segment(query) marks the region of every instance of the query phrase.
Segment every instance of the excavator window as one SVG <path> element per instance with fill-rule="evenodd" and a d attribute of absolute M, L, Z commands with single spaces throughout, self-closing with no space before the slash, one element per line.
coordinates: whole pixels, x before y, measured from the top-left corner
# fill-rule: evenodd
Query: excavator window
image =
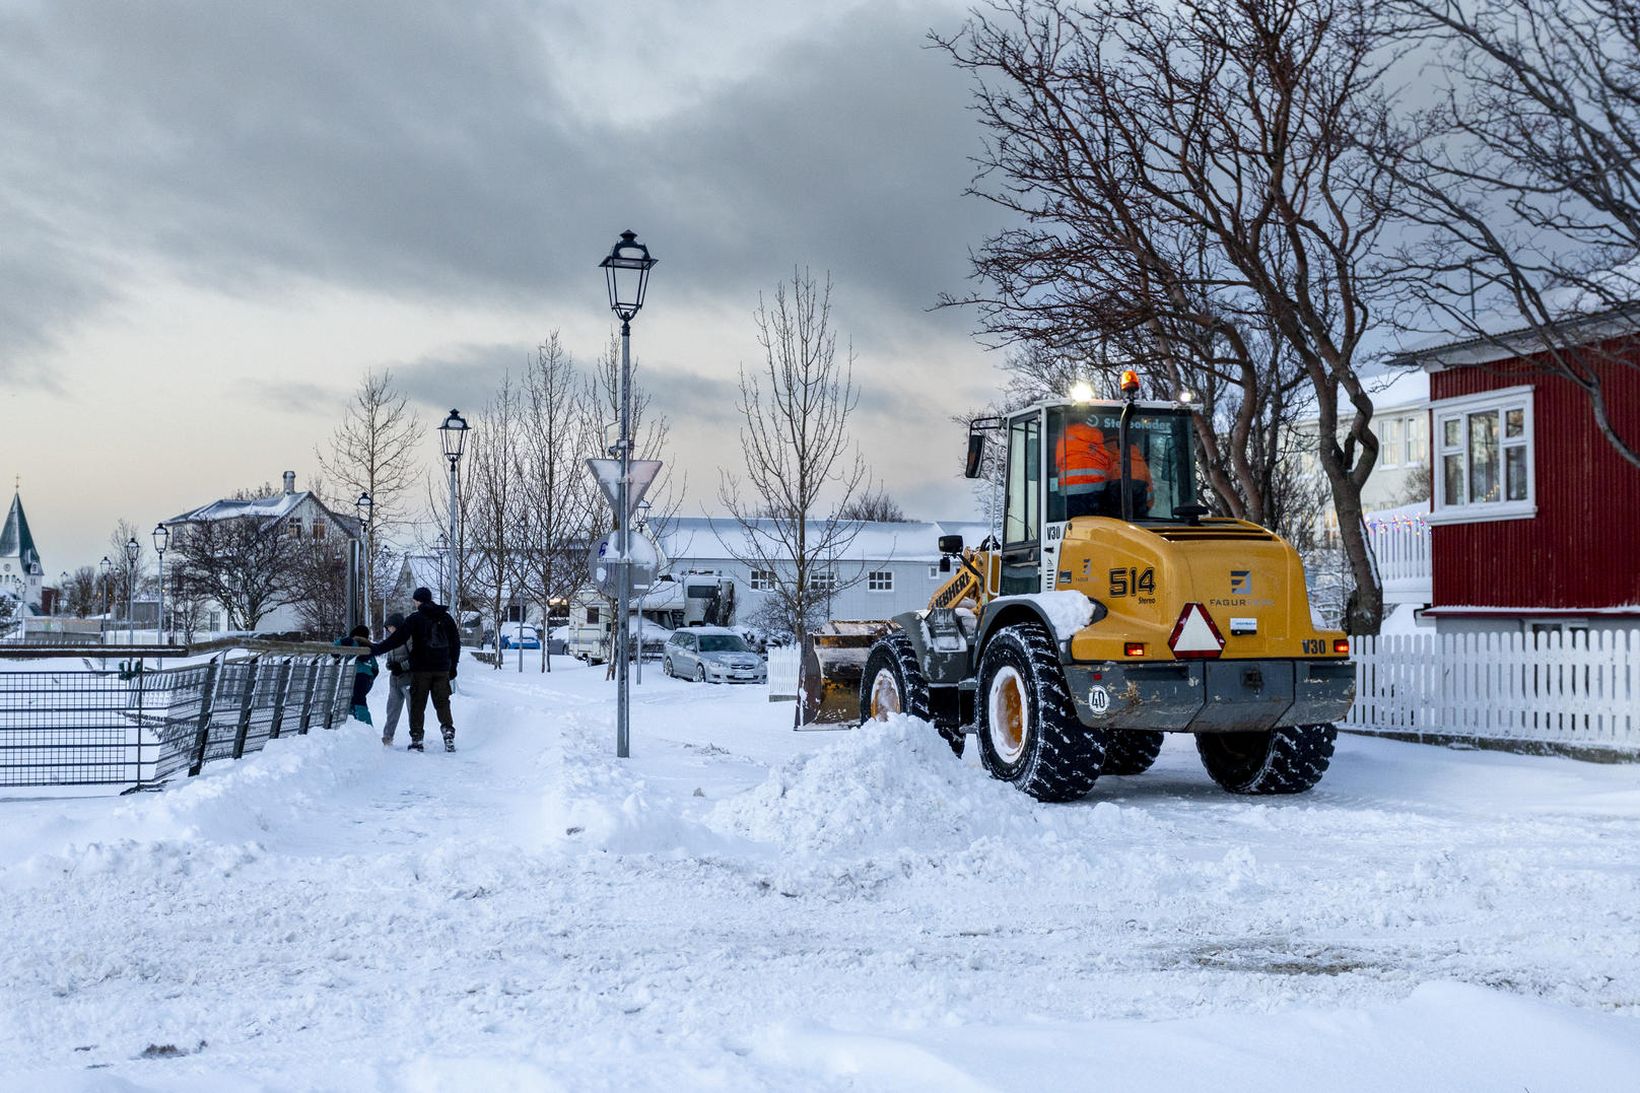
<path fill-rule="evenodd" d="M 1041 478 L 1038 416 L 1034 413 L 1010 422 L 1008 438 L 1007 484 L 1003 540 L 1005 546 L 1038 542 L 1040 535 L 1040 514 Z"/>
<path fill-rule="evenodd" d="M 1051 467 L 1047 493 L 1047 520 L 1053 522 L 1089 515 L 1122 517 L 1124 489 L 1131 497 L 1131 511 L 1135 520 L 1174 520 L 1177 507 L 1196 503 L 1189 411 L 1137 410 L 1129 418 L 1127 476 L 1124 482 L 1119 441 L 1122 411 L 1118 405 L 1085 408 L 1061 407 L 1048 410 L 1048 448 Z"/>

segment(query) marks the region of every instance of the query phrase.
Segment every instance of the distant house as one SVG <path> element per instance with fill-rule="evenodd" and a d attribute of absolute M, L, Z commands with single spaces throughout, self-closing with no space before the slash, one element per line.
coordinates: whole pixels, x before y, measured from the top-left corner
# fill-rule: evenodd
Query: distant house
<path fill-rule="evenodd" d="M 1524 332 L 1503 331 L 1483 337 L 1439 340 L 1402 353 L 1394 363 L 1422 367 L 1430 377 L 1434 472 L 1430 511 L 1432 592 L 1429 614 L 1441 632 L 1532 632 L 1640 628 L 1640 471 L 1623 459 L 1597 428 L 1586 395 L 1570 380 L 1544 370 Z M 1578 316 L 1553 332 L 1564 342 L 1600 346 L 1600 356 L 1588 364 L 1601 373 L 1613 426 L 1626 438 L 1640 437 L 1640 332 L 1632 323 L 1598 323 L 1599 316 Z"/>
<path fill-rule="evenodd" d="M 815 579 L 819 589 L 837 589 L 830 599 L 830 617 L 838 619 L 882 619 L 927 606 L 930 595 L 950 574 L 939 571 L 938 539 L 945 534 L 962 534 L 967 545 L 975 546 L 990 532 L 987 525 L 971 522 L 882 522 L 852 521 L 853 536 L 843 550 L 820 566 Z M 740 560 L 751 555 L 746 532 L 735 519 L 727 517 L 684 517 L 668 520 L 658 539 L 673 574 L 714 573 L 734 579 L 736 590 L 735 622 L 746 625 L 758 616 L 776 583 L 776 575 Z"/>
<path fill-rule="evenodd" d="M 21 503 L 19 492 L 15 494 L 3 527 L 0 531 L 0 593 L 17 602 L 21 608 L 20 614 L 39 615 L 42 610 L 44 568 Z"/>
<path fill-rule="evenodd" d="M 182 513 L 162 522 L 171 530 L 174 546 L 180 546 L 192 528 L 205 523 L 240 520 L 256 522 L 264 535 L 282 535 L 293 539 L 357 541 L 362 537 L 358 520 L 331 511 L 313 492 L 295 490 L 295 472 L 285 471 L 283 477 L 283 491 L 270 496 L 251 498 L 222 498 Z M 295 607 L 277 606 L 254 627 L 256 633 L 289 633 L 303 628 Z M 196 623 L 196 632 L 219 633 L 225 631 L 229 616 L 224 604 L 207 600 Z"/>

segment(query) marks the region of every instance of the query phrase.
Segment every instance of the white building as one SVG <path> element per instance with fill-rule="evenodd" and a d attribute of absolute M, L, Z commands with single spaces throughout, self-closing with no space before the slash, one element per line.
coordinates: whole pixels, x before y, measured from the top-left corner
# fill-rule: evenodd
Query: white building
<path fill-rule="evenodd" d="M 0 537 L 0 593 L 20 604 L 19 615 L 40 614 L 42 604 L 44 569 L 20 501 L 20 494 L 15 494 Z"/>
<path fill-rule="evenodd" d="M 171 530 L 173 548 L 180 546 L 192 527 L 208 522 L 246 520 L 260 523 L 264 535 L 284 535 L 294 539 L 357 541 L 361 538 L 358 520 L 332 512 L 313 492 L 295 490 L 295 473 L 287 470 L 283 475 L 283 491 L 268 497 L 220 499 L 162 521 Z M 276 607 L 255 625 L 255 633 L 287 633 L 303 629 L 297 611 L 289 605 Z M 197 629 L 207 633 L 223 633 L 228 621 L 228 611 L 222 603 L 206 602 Z"/>
<path fill-rule="evenodd" d="M 983 523 L 942 521 L 850 522 L 852 537 L 836 557 L 826 560 L 815 577 L 818 589 L 836 588 L 828 605 L 831 619 L 882 619 L 927 606 L 930 595 L 950 574 L 939 571 L 938 539 L 944 535 L 961 534 L 967 546 L 976 546 L 990 531 Z M 736 591 L 735 623 L 745 626 L 758 616 L 778 578 L 775 573 L 740 560 L 754 555 L 746 530 L 732 517 L 680 517 L 668 521 L 657 539 L 675 577 L 691 572 L 716 573 L 733 579 Z M 813 524 L 815 539 L 824 533 L 822 524 Z"/>

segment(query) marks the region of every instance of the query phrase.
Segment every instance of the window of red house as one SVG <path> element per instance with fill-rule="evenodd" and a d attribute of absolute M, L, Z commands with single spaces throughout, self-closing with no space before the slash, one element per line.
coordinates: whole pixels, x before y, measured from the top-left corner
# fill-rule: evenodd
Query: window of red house
<path fill-rule="evenodd" d="M 1535 500 L 1531 387 L 1519 387 L 1433 403 L 1431 410 L 1435 426 L 1435 492 L 1433 518 L 1436 522 L 1517 518 L 1535 515 Z"/>

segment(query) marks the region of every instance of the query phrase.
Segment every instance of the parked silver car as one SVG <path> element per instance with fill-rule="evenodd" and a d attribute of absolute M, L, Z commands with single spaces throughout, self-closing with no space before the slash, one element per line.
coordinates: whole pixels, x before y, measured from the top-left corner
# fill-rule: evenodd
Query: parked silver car
<path fill-rule="evenodd" d="M 663 669 L 667 675 L 705 682 L 731 682 L 764 683 L 767 679 L 766 662 L 749 647 L 740 635 L 729 629 L 717 627 L 689 627 L 675 631 L 663 650 Z"/>

